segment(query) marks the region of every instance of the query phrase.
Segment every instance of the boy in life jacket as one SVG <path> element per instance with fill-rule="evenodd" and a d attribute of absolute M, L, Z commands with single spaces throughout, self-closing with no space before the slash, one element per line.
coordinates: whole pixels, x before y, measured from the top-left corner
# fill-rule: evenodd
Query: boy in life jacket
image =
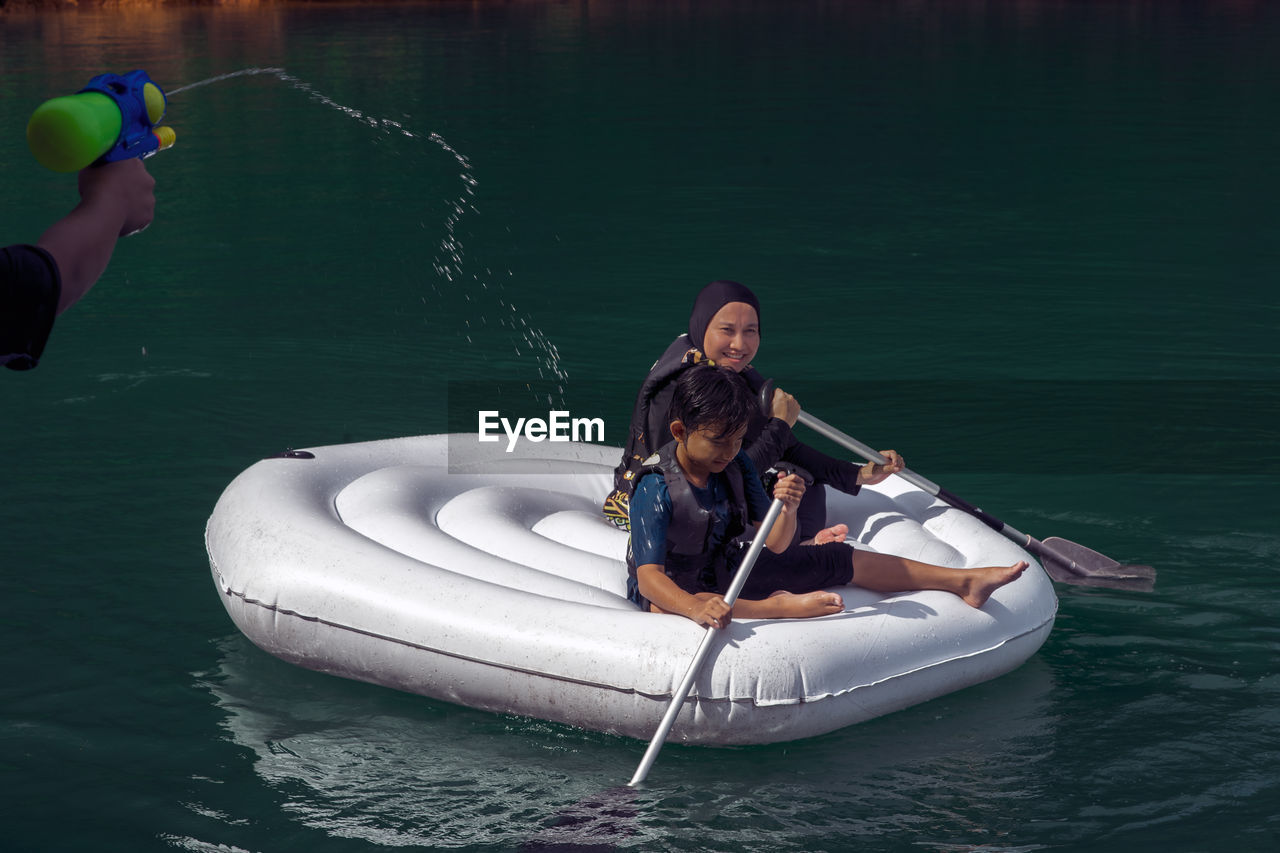
<path fill-rule="evenodd" d="M 723 628 L 735 614 L 745 618 L 815 617 L 843 611 L 842 596 L 826 588 L 854 583 L 881 593 L 933 588 L 954 593 L 974 607 L 982 607 L 995 589 L 1017 578 L 1028 565 L 1022 561 L 1006 567 L 952 569 L 885 554 L 855 550 L 839 542 L 797 547 L 797 554 L 780 560 L 792 542 L 805 481 L 793 474 L 779 478 L 773 493 L 784 505 L 732 612 L 722 597 L 769 504 L 754 466 L 740 448 L 756 399 L 738 373 L 702 364 L 686 370 L 678 377 L 672 402 L 671 441 L 644 462 L 630 507 L 631 533 L 628 550 L 629 597 L 646 611 L 683 615 L 704 626 Z"/>

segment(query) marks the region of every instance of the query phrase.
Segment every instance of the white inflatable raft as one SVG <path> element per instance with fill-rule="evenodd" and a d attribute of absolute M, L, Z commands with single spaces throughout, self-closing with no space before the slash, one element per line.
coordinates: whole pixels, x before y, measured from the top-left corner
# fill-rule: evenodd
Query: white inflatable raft
<path fill-rule="evenodd" d="M 522 442 L 511 455 L 470 435 L 438 435 L 327 447 L 260 461 L 230 483 L 207 525 L 206 544 L 217 589 L 233 621 L 259 648 L 297 665 L 490 711 L 520 714 L 648 740 L 704 633 L 685 618 L 642 613 L 625 599 L 625 535 L 600 518 L 599 506 L 620 453 L 615 447 Z M 671 732 L 671 739 L 704 744 L 757 744 L 815 736 L 1005 674 L 1035 654 L 1052 628 L 1057 602 L 1050 582 L 1028 554 L 972 518 L 893 478 L 852 498 L 829 490 L 829 519 L 847 523 L 859 546 L 961 568 L 1026 560 L 1034 566 L 977 611 L 946 592 L 882 594 L 841 586 L 846 612 L 811 620 L 735 620 L 714 649 Z"/>

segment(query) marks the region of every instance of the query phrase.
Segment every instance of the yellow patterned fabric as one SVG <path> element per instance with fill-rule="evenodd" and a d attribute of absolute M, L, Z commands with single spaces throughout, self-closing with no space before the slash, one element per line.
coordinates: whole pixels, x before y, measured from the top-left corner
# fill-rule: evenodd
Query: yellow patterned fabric
<path fill-rule="evenodd" d="M 701 350 L 695 347 L 688 350 L 681 360 L 681 364 L 692 365 L 706 363 L 714 366 L 715 362 L 704 355 Z"/>
<path fill-rule="evenodd" d="M 620 529 L 630 532 L 629 507 L 629 496 L 620 490 L 616 490 L 606 498 L 603 507 L 604 517 Z"/>

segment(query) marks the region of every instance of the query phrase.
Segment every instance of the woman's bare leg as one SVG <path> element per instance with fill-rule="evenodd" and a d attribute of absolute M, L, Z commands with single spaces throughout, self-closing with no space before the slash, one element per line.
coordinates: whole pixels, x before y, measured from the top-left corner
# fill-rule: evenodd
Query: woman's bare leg
<path fill-rule="evenodd" d="M 1006 567 L 986 567 L 970 569 L 955 569 L 925 563 L 896 556 L 865 551 L 854 551 L 852 583 L 877 592 L 895 592 L 927 589 L 951 592 L 975 608 L 982 607 L 995 589 L 1016 579 L 1029 565 L 1022 561 Z"/>

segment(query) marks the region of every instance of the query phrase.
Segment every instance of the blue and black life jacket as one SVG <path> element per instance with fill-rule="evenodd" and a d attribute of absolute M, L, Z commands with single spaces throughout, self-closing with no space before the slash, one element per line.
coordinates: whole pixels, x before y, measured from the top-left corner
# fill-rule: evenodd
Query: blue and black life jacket
<path fill-rule="evenodd" d="M 745 467 L 736 457 L 722 473 L 727 485 L 728 522 L 723 539 L 716 547 L 712 545 L 711 539 L 715 524 L 715 511 L 701 506 L 676 458 L 676 441 L 671 441 L 656 453 L 644 460 L 635 478 L 636 484 L 645 475 L 660 474 L 664 479 L 672 504 L 672 516 L 667 527 L 664 570 L 678 585 L 687 590 L 716 589 L 727 585 L 729 575 L 737 563 L 729 556 L 740 549 L 750 526 L 745 491 Z M 638 570 L 629 539 L 627 554 L 628 575 L 634 580 Z"/>

